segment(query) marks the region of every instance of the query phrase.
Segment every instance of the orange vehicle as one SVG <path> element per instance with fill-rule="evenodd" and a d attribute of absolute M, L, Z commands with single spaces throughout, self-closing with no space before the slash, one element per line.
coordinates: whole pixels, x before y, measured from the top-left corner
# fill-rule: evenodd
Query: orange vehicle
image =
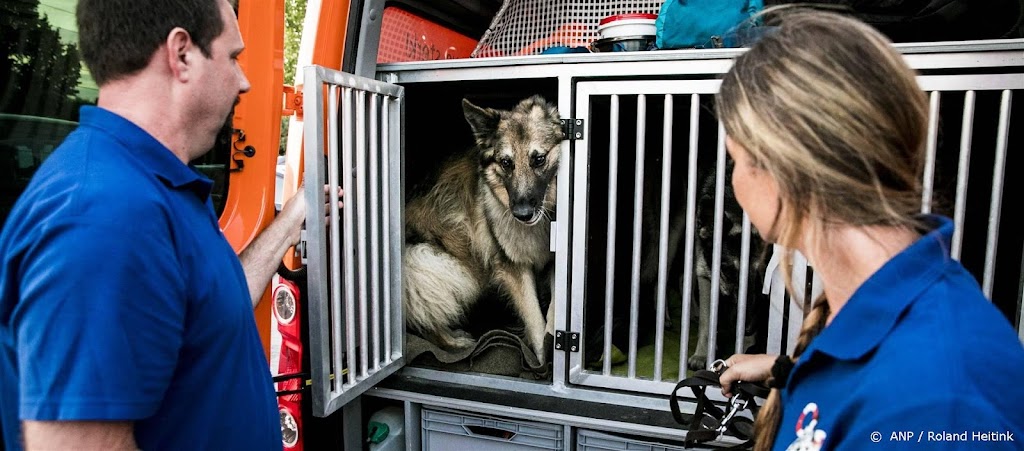
<path fill-rule="evenodd" d="M 676 392 L 683 416 L 697 412 L 696 397 L 674 386 L 685 375 L 739 347 L 773 353 L 792 351 L 801 319 L 802 300 L 789 298 L 778 283 L 757 292 L 777 275 L 759 273 L 755 261 L 739 268 L 739 296 L 763 310 L 732 307 L 711 288 L 719 303 L 706 341 L 701 341 L 695 296 L 703 280 L 685 269 L 691 253 L 682 251 L 682 270 L 662 286 L 670 295 L 646 324 L 638 311 L 621 325 L 632 342 L 618 357 L 587 316 L 609 310 L 619 296 L 639 304 L 637 265 L 628 260 L 646 225 L 632 203 L 609 193 L 642 199 L 643 170 L 674 173 L 675 189 L 693 181 L 697 169 L 662 166 L 669 158 L 657 150 L 676 133 L 693 133 L 688 155 L 682 137 L 676 137 L 673 162 L 691 159 L 724 166 L 723 146 L 692 131 L 714 123 L 711 101 L 718 79 L 742 49 L 719 48 L 617 53 L 590 52 L 600 18 L 628 12 L 656 13 L 660 4 L 617 2 L 537 2 L 330 2 L 310 2 L 296 77 L 303 97 L 289 129 L 283 190 L 290 196 L 300 178 L 346 188 L 345 212 L 336 223 L 309 216 L 301 256 L 288 263 L 297 273 L 282 272 L 274 297 L 278 358 L 280 404 L 287 449 L 342 445 L 347 449 L 578 449 L 685 449 L 686 427 L 672 418 L 668 395 Z M 500 353 L 497 348 L 519 346 L 515 338 L 497 345 L 499 332 L 516 326 L 487 324 L 469 358 L 432 349 L 404 330 L 401 307 L 404 203 L 452 153 L 473 144 L 460 101 L 468 99 L 498 108 L 537 93 L 558 104 L 564 135 L 557 210 L 551 231 L 555 273 L 550 294 L 554 312 L 550 364 L 539 372 L 523 352 Z M 1002 175 L 1020 162 L 998 156 L 1016 141 L 1005 132 L 1022 120 L 1020 103 L 1007 100 L 1024 89 L 1024 38 L 898 44 L 932 98 L 933 143 L 928 194 L 961 200 L 944 212 L 962 222 L 964 232 L 952 253 L 972 271 L 1024 340 L 1024 315 L 1019 294 L 1024 236 L 980 232 L 987 226 L 1013 230 L 1022 225 L 997 212 L 1015 180 Z M 681 241 L 707 239 L 709 247 L 721 247 L 714 271 L 724 272 L 725 252 L 751 259 L 750 244 L 726 244 L 720 232 L 702 239 L 691 229 Z M 741 422 L 706 444 L 721 447 L 743 444 L 746 433 Z M 821 291 L 821 284 L 805 261 L 792 270 L 806 276 L 807 297 Z M 966 167 L 949 160 L 966 155 L 948 136 L 964 135 L 973 165 Z M 522 362 L 520 372 L 505 373 L 480 363 L 495 360 Z M 619 221 L 634 221 L 632 239 L 615 240 L 616 211 Z M 326 199 L 308 186 L 301 193 L 312 206 Z M 967 116 L 979 125 L 972 137 L 957 127 Z M 990 205 L 989 216 L 967 214 L 968 205 Z M 468 42 L 454 32 L 479 41 L 468 55 L 455 54 Z M 417 22 L 393 27 L 396 10 Z M 499 306 L 482 314 L 488 320 L 503 317 Z M 711 393 L 714 403 L 729 408 L 727 399 Z M 400 436 L 399 446 L 388 440 L 387 429 Z M 983 189 L 966 190 L 968 178 Z M 741 418 L 752 414 L 733 403 Z M 616 6 L 651 10 L 616 11 Z"/>
<path fill-rule="evenodd" d="M 697 397 L 674 389 L 680 378 L 746 344 L 748 329 L 759 352 L 791 352 L 802 318 L 803 300 L 787 296 L 770 271 L 754 263 L 749 225 L 736 243 L 726 243 L 720 222 L 705 238 L 693 226 L 698 166 L 725 169 L 724 145 L 718 145 L 712 100 L 720 78 L 743 48 L 710 48 L 614 53 L 591 52 L 600 18 L 630 12 L 655 13 L 663 2 L 468 0 L 306 0 L 296 67 L 285 67 L 286 8 L 303 4 L 294 0 L 234 0 L 245 47 L 239 60 L 252 86 L 235 108 L 232 135 L 194 165 L 215 181 L 212 196 L 224 233 L 237 252 L 245 248 L 276 215 L 275 204 L 299 194 L 312 206 L 326 203 L 321 185 L 345 188 L 344 211 L 325 220 L 316 210 L 308 215 L 302 243 L 289 253 L 254 313 L 275 379 L 285 450 L 596 450 L 619 449 L 684 450 L 688 429 L 673 416 L 670 392 L 687 420 L 696 417 Z M 431 179 L 442 161 L 474 143 L 461 100 L 499 109 L 536 93 L 557 105 L 564 134 L 550 249 L 554 276 L 544 302 L 552 307 L 547 363 L 536 365 L 518 347 L 515 324 L 502 323 L 501 306 L 476 316 L 478 347 L 464 355 L 445 354 L 405 331 L 402 308 L 404 200 Z M 1011 174 L 1024 169 L 1019 153 L 1024 125 L 1024 86 L 1024 36 L 1005 39 L 897 44 L 931 98 L 930 162 L 925 174 L 928 195 L 948 199 L 960 233 L 950 253 L 968 268 L 1024 339 L 1024 233 L 1024 222 L 1003 212 L 1024 180 Z M 77 123 L 77 106 L 95 102 L 96 87 L 74 53 L 74 0 L 31 0 L 0 5 L 0 51 L 7 52 L 0 89 L 0 221 L 41 162 Z M 641 299 L 639 265 L 631 260 L 644 231 L 669 244 L 660 223 L 643 223 L 644 182 L 652 177 L 680 190 L 645 204 L 682 207 L 678 270 L 663 262 L 651 313 L 631 310 Z M 735 302 L 712 288 L 710 312 L 698 313 L 698 294 L 712 280 L 694 274 L 694 240 L 706 240 L 712 279 L 720 279 L 727 251 L 738 255 Z M 750 433 L 741 426 L 723 431 L 707 444 L 709 449 L 743 444 Z M 810 265 L 798 259 L 790 270 L 805 277 L 806 298 L 822 289 Z M 749 420 L 752 412 L 709 390 L 710 402 Z M 626 320 L 595 325 L 589 320 L 611 309 L 626 304 Z M 613 327 L 632 342 L 622 349 L 610 345 Z M 35 42 L 17 32 L 14 22 L 33 24 Z M 698 337 L 701 320 L 711 329 L 708 336 Z M 743 308 L 748 299 L 764 311 Z M 725 218 L 720 204 L 713 216 Z"/>

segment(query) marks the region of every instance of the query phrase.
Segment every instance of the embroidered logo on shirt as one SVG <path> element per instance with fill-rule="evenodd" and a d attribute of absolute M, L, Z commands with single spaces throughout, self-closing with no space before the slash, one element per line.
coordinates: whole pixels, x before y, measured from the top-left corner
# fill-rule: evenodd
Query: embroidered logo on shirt
<path fill-rule="evenodd" d="M 806 405 L 798 419 L 796 425 L 796 434 L 797 438 L 788 446 L 787 451 L 819 451 L 823 444 L 827 434 L 824 430 L 815 429 L 818 423 L 819 413 L 818 407 L 816 403 L 811 402 Z"/>

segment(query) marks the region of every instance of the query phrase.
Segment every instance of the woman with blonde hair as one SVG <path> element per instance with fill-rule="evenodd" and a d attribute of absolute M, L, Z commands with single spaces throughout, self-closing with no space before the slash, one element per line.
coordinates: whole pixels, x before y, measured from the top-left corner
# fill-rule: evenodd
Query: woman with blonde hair
<path fill-rule="evenodd" d="M 735 381 L 765 381 L 773 388 L 756 422 L 756 449 L 865 449 L 903 439 L 928 442 L 929 448 L 970 448 L 984 440 L 987 448 L 1019 449 L 1024 431 L 1024 349 L 1010 323 L 984 296 L 974 277 L 949 255 L 954 223 L 939 215 L 921 215 L 922 185 L 928 112 L 927 100 L 903 58 L 879 32 L 864 23 L 834 13 L 787 8 L 779 13 L 778 27 L 740 56 L 724 77 L 716 109 L 726 131 L 728 152 L 735 162 L 731 180 L 738 200 L 763 239 L 805 256 L 823 282 L 824 292 L 808 311 L 793 356 L 733 355 L 720 379 L 727 397 Z M 788 260 L 780 266 L 792 294 Z"/>

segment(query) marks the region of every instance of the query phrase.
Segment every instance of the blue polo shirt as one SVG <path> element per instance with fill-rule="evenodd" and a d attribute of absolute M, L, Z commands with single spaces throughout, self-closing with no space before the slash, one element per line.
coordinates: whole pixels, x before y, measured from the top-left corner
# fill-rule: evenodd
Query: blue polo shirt
<path fill-rule="evenodd" d="M 1024 349 L 1010 323 L 983 295 L 974 277 L 948 255 L 954 225 L 946 218 L 932 216 L 936 228 L 884 265 L 856 291 L 828 326 L 811 343 L 792 371 L 786 387 L 782 392 L 783 414 L 774 449 L 783 450 L 797 442 L 806 447 L 793 449 L 832 449 L 855 450 L 886 449 L 1024 449 Z"/>
<path fill-rule="evenodd" d="M 221 232 L 209 198 L 212 183 L 142 129 L 118 115 L 96 107 L 82 107 L 80 125 L 43 164 L 11 212 L 0 236 L 0 409 L 6 450 L 21 450 L 20 420 L 133 420 L 136 440 L 141 449 L 280 450 L 282 445 L 276 402 L 268 365 L 255 324 L 245 276 L 237 256 Z"/>

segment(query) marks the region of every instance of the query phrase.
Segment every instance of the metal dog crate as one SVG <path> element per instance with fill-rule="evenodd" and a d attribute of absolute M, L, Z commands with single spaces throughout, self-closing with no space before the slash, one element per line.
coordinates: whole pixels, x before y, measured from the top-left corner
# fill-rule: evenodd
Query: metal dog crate
<path fill-rule="evenodd" d="M 339 125 L 338 117 L 314 115 L 314 104 L 306 106 L 307 147 L 306 157 L 307 195 L 311 206 L 325 201 L 313 180 L 326 180 L 327 167 L 341 166 L 328 180 L 370 185 L 370 193 L 391 193 L 376 222 L 363 220 L 361 206 L 374 213 L 373 198 L 346 191 L 346 210 L 357 209 L 332 230 L 311 211 L 306 236 L 322 237 L 316 246 L 310 240 L 309 262 L 321 261 L 319 278 L 310 277 L 313 333 L 314 385 L 353 366 L 338 362 L 364 349 L 362 311 L 334 293 L 355 282 L 356 293 L 372 293 L 369 299 L 400 308 L 400 235 L 404 189 L 417 181 L 406 178 L 427 163 L 438 163 L 472 138 L 458 137 L 448 125 L 464 123 L 458 103 L 471 90 L 478 105 L 509 103 L 539 92 L 556 102 L 563 117 L 578 125 L 579 138 L 562 142 L 556 217 L 553 227 L 555 328 L 565 340 L 552 359 L 552 378 L 540 381 L 408 367 L 399 372 L 404 377 L 479 388 L 481 392 L 517 393 L 530 399 L 576 400 L 668 412 L 666 397 L 682 374 L 699 338 L 692 331 L 694 287 L 710 284 L 708 362 L 741 346 L 748 315 L 742 305 L 768 281 L 768 309 L 755 317 L 763 330 L 760 346 L 770 352 L 791 351 L 802 319 L 803 299 L 788 299 L 779 284 L 757 271 L 764 263 L 748 219 L 727 222 L 725 159 L 722 131 L 708 109 L 723 74 L 742 48 L 645 52 L 533 56 L 387 64 L 378 67 L 379 87 L 403 94 L 393 98 L 391 121 L 357 121 L 354 146 L 330 145 L 328 164 L 322 164 L 325 144 L 352 125 Z M 1013 99 L 1024 94 L 1024 40 L 898 45 L 930 98 L 931 108 L 922 212 L 934 210 L 953 217 L 957 228 L 951 253 L 965 264 L 1024 339 L 1022 304 L 1024 237 L 1020 220 L 1003 213 L 1003 206 L 1024 181 L 1011 175 L 1024 169 L 1024 155 L 1007 150 L 1024 148 L 1024 107 Z M 682 427 L 598 420 L 558 414 L 558 422 L 594 429 L 679 439 Z M 452 400 L 446 395 L 426 395 L 395 385 L 372 390 L 373 395 L 437 405 L 461 406 L 482 412 L 505 401 Z M 360 171 L 379 163 L 363 160 L 360 140 L 391 135 L 389 161 L 395 165 L 375 179 Z M 340 387 L 354 397 L 370 387 L 350 388 L 347 381 L 375 383 L 389 366 L 379 372 L 371 365 L 326 394 L 322 415 L 342 405 Z M 720 277 L 726 256 L 740 256 L 735 305 L 724 302 Z M 712 180 L 709 229 L 702 242 L 696 217 L 702 180 Z M 683 212 L 676 271 L 668 265 L 672 216 L 659 213 L 673 209 Z M 695 277 L 695 246 L 708 246 L 710 281 Z M 374 233 L 390 247 L 390 263 L 371 265 Z M 808 295 L 820 289 L 811 269 L 798 259 L 793 273 L 805 277 Z M 613 366 L 608 344 L 618 333 L 626 360 Z M 346 107 L 346 94 L 330 101 L 330 91 L 320 87 L 319 104 Z M 400 343 L 401 322 L 390 321 L 391 343 Z M 369 289 L 384 280 L 392 282 L 388 297 Z M 602 363 L 588 366 L 586 355 L 596 351 Z M 392 345 L 392 360 L 405 365 L 398 346 Z M 738 241 L 729 239 L 732 227 L 739 227 Z M 327 252 L 327 243 L 341 243 L 341 248 Z M 642 282 L 654 274 L 653 290 Z M 356 235 L 341 235 L 352 223 Z M 617 330 L 615 317 L 628 318 Z M 652 351 L 642 360 L 641 347 Z M 361 276 L 373 282 L 363 288 Z"/>

